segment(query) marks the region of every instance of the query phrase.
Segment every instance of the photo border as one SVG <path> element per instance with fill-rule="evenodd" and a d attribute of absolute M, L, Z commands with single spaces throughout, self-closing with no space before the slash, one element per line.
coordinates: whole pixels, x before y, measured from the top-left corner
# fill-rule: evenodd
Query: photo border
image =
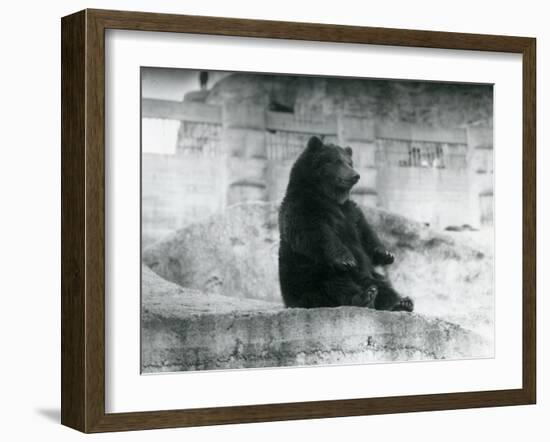
<path fill-rule="evenodd" d="M 62 165 L 62 293 L 61 314 L 62 386 L 61 423 L 85 432 L 99 432 L 347 416 L 529 404 L 536 403 L 536 42 L 535 38 L 303 23 L 87 9 L 62 19 Z M 122 413 L 105 413 L 105 29 L 113 29 L 281 39 L 516 53 L 522 54 L 523 78 L 523 314 L 523 381 L 520 389 L 287 403 Z"/>

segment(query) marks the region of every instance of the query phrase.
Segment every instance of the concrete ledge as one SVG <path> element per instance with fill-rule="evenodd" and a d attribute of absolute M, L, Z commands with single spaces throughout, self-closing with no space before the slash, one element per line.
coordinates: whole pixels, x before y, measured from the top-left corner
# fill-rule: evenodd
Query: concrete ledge
<path fill-rule="evenodd" d="M 483 338 L 452 323 L 415 314 L 383 312 L 362 308 L 349 307 L 306 309 L 284 309 L 276 304 L 257 300 L 241 299 L 189 290 L 164 280 L 144 266 L 143 271 L 142 343 L 142 373 L 160 372 L 311 365 L 369 363 L 374 362 L 435 360 L 440 359 L 481 358 L 492 356 L 491 348 Z"/>
<path fill-rule="evenodd" d="M 373 362 L 434 360 L 441 359 L 479 358 L 491 356 L 489 349 L 482 338 L 454 324 L 435 319 L 428 319 L 417 314 L 381 312 L 363 308 L 349 307 L 338 308 L 292 309 L 264 312 L 260 311 L 207 314 L 179 317 L 150 314 L 143 322 L 142 351 L 142 372 L 155 372 L 311 365 L 368 363 Z"/>

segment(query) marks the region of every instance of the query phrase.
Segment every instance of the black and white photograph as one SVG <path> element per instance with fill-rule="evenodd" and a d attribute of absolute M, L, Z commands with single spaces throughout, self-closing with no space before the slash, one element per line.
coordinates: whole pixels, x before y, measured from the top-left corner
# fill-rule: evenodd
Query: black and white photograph
<path fill-rule="evenodd" d="M 494 358 L 494 275 L 493 84 L 486 84 L 375 78 L 335 77 L 143 67 L 141 73 L 141 374 L 193 371 Z"/>
<path fill-rule="evenodd" d="M 2 221 L 2 356 L 0 441 L 109 442 L 169 441 L 278 442 L 350 442 L 360 437 L 387 442 L 548 442 L 550 384 L 543 374 L 550 370 L 550 300 L 543 294 L 550 291 L 550 172 L 550 83 L 550 26 L 545 2 L 462 2 L 453 7 L 434 0 L 379 2 L 221 1 L 24 0 L 4 3 L 2 34 Z"/>

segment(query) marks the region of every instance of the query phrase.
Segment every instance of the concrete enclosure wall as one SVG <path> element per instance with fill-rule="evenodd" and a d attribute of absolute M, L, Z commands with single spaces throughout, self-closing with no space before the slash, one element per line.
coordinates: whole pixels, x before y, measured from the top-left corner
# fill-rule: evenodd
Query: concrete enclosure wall
<path fill-rule="evenodd" d="M 221 210 L 225 207 L 224 195 L 228 180 L 226 175 L 225 158 L 221 157 L 214 158 L 197 154 L 176 155 L 156 154 L 150 154 L 144 153 L 142 159 L 142 233 L 145 239 L 155 239 L 163 236 L 183 226 L 206 217 L 211 214 Z"/>
<path fill-rule="evenodd" d="M 166 134 L 167 121 L 176 121 L 180 124 L 173 154 L 150 154 L 145 152 L 160 150 L 154 143 L 168 143 L 170 136 L 155 137 L 148 133 L 143 133 L 143 204 L 142 209 L 144 237 L 157 238 L 168 231 L 180 228 L 202 217 L 224 209 L 228 205 L 246 201 L 277 201 L 284 195 L 291 166 L 312 135 L 321 136 L 325 141 L 353 147 L 355 165 L 362 178 L 354 190 L 354 198 L 361 204 L 383 208 L 438 228 L 468 224 L 476 228 L 493 222 L 493 145 L 492 128 L 480 127 L 437 128 L 424 125 L 391 121 L 378 121 L 372 118 L 341 114 L 319 116 L 269 111 L 265 105 L 254 98 L 249 100 L 227 101 L 220 105 L 184 101 L 179 103 L 160 100 L 143 99 L 143 132 L 153 131 L 156 124 Z"/>

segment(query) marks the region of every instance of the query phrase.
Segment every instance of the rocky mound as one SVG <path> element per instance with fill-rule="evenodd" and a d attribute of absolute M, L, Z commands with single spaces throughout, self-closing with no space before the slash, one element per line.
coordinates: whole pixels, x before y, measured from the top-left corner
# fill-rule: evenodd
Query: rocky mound
<path fill-rule="evenodd" d="M 205 313 L 214 314 L 220 314 L 240 311 L 279 310 L 283 308 L 280 303 L 272 303 L 251 299 L 229 297 L 212 293 L 205 293 L 198 290 L 185 288 L 163 279 L 146 266 L 142 265 L 142 320 L 148 320 L 154 317 L 173 318 L 182 318 Z"/>
<path fill-rule="evenodd" d="M 201 223 L 191 225 L 146 248 L 143 253 L 143 260 L 154 272 L 179 286 L 228 297 L 261 300 L 281 304 L 278 276 L 278 240 L 277 207 L 274 203 L 241 203 L 228 208 L 225 213 L 216 215 Z M 436 233 L 423 225 L 378 209 L 364 208 L 367 219 L 372 223 L 384 242 L 396 254 L 396 261 L 388 270 L 397 290 L 415 299 L 416 312 L 446 320 L 475 331 L 492 340 L 493 329 L 493 262 L 491 248 L 476 247 L 472 241 L 463 241 L 460 237 Z"/>
<path fill-rule="evenodd" d="M 215 215 L 203 222 L 191 225 L 144 249 L 142 258 L 145 264 L 162 277 L 183 287 L 195 289 L 209 293 L 221 294 L 233 297 L 259 299 L 282 303 L 278 279 L 278 241 L 277 206 L 267 203 L 243 203 L 231 207 L 223 214 Z"/>

